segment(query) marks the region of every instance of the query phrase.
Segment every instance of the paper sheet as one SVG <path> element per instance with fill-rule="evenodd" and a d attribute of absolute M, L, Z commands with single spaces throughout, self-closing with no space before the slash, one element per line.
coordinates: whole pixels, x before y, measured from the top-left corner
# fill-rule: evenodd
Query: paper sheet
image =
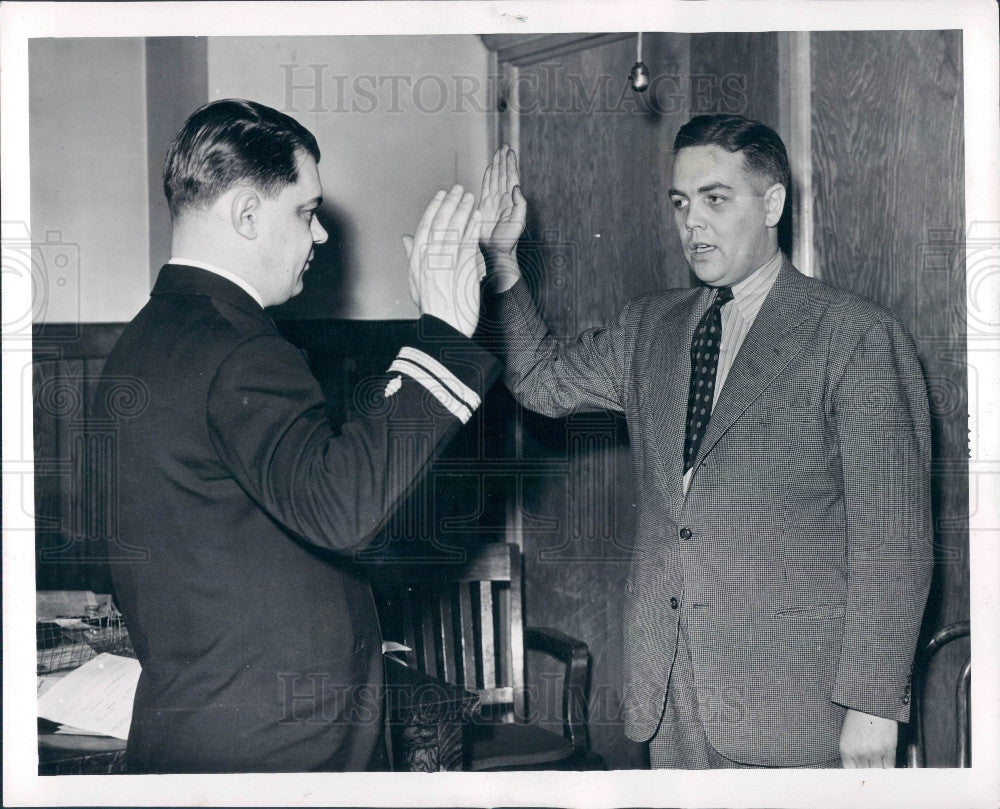
<path fill-rule="evenodd" d="M 135 691 L 141 668 L 137 660 L 104 653 L 98 656 L 68 674 L 38 697 L 38 715 L 54 722 L 127 740 Z"/>
<path fill-rule="evenodd" d="M 62 679 L 64 678 L 65 674 L 60 673 L 58 674 L 49 674 L 39 675 L 37 678 L 37 690 L 36 697 L 40 697 L 53 686 Z"/>

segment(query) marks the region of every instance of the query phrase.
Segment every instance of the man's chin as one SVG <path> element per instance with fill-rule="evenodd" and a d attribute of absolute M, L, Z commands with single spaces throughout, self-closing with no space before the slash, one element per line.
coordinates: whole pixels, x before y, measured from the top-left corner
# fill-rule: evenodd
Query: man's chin
<path fill-rule="evenodd" d="M 713 285 L 724 275 L 724 268 L 720 266 L 717 261 L 704 258 L 696 258 L 693 260 L 689 255 L 688 263 L 691 270 L 702 283 Z"/>

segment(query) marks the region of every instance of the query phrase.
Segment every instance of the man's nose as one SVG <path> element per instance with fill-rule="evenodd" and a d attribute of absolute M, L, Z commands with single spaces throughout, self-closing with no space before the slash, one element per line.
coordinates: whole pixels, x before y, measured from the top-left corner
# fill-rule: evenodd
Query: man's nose
<path fill-rule="evenodd" d="M 318 218 L 314 216 L 312 220 L 311 227 L 312 236 L 314 244 L 321 244 L 326 242 L 328 237 L 328 233 L 323 227 Z"/>
<path fill-rule="evenodd" d="M 699 210 L 693 205 L 689 205 L 684 218 L 684 223 L 687 230 L 691 231 L 705 227 L 704 226 L 704 220 Z"/>

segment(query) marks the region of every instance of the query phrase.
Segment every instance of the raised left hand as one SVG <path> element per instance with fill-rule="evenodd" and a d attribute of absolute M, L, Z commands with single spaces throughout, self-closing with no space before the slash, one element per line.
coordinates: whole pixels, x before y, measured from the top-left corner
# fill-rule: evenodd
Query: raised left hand
<path fill-rule="evenodd" d="M 421 313 L 436 316 L 470 338 L 478 324 L 480 304 L 480 282 L 485 271 L 478 247 L 481 214 L 474 210 L 474 196 L 466 193 L 460 185 L 455 185 L 449 192 L 439 191 L 428 205 L 413 236 L 402 236 L 409 266 L 409 285 L 411 297 Z"/>
<path fill-rule="evenodd" d="M 898 725 L 896 721 L 850 709 L 847 709 L 840 739 L 840 752 L 844 768 L 895 768 Z"/>

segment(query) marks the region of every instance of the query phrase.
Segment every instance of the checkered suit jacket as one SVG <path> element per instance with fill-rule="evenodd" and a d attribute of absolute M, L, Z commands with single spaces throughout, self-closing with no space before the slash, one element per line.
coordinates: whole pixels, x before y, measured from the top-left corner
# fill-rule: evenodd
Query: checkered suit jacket
<path fill-rule="evenodd" d="M 682 489 L 682 461 L 691 333 L 708 304 L 707 288 L 672 290 L 631 300 L 606 328 L 591 329 L 563 347 L 548 335 L 523 282 L 492 300 L 503 335 L 508 386 L 523 406 L 551 416 L 596 409 L 622 411 L 627 419 L 638 485 L 639 525 L 624 598 L 625 720 L 627 736 L 641 742 L 655 734 L 662 713 L 681 613 L 686 616 L 702 721 L 711 744 L 726 757 L 747 764 L 793 766 L 835 759 L 846 707 L 906 722 L 912 659 L 931 574 L 930 437 L 926 388 L 913 341 L 897 318 L 871 301 L 803 276 L 786 260 L 731 369 L 702 442 L 687 496 Z"/>

